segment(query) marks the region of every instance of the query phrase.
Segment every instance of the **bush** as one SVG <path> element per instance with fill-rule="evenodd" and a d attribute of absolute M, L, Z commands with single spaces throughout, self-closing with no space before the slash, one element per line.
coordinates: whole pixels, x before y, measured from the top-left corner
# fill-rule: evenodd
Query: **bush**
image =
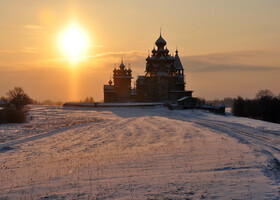
<path fill-rule="evenodd" d="M 26 122 L 27 119 L 25 111 L 21 110 L 11 109 L 13 108 L 9 108 L 1 110 L 0 111 L 0 123 L 21 123 Z"/>
<path fill-rule="evenodd" d="M 27 106 L 28 104 L 32 103 L 32 102 L 31 98 L 27 95 L 21 87 L 16 87 L 12 90 L 10 90 L 7 94 L 7 98 L 3 97 L 0 98 L 8 103 L 5 109 L 0 110 L 0 123 L 21 123 L 26 122 L 29 109 Z"/>
<path fill-rule="evenodd" d="M 83 100 L 80 100 L 81 103 L 94 103 L 95 102 L 93 98 L 94 97 L 87 97 Z"/>
<path fill-rule="evenodd" d="M 198 98 L 197 101 L 197 105 L 200 106 L 205 104 L 206 102 L 206 100 L 202 98 Z"/>

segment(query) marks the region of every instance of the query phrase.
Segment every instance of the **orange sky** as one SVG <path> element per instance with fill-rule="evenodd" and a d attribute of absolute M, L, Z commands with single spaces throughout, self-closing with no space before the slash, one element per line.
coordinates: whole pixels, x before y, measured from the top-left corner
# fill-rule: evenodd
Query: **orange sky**
<path fill-rule="evenodd" d="M 138 74 L 144 74 L 146 53 L 152 49 L 162 26 L 162 34 L 167 43 L 170 52 L 174 52 L 177 46 L 186 74 L 187 89 L 195 90 L 194 96 L 210 99 L 236 96 L 253 97 L 259 89 L 269 89 L 276 94 L 280 94 L 280 0 L 213 0 L 209 1 L 197 0 L 179 0 L 173 1 L 161 0 L 147 1 L 149 0 L 135 1 L 127 0 L 111 1 L 107 0 L 101 1 L 85 0 L 81 1 L 59 0 L 40 1 L 26 0 L 1 0 L 0 6 L 0 96 L 4 96 L 7 91 L 15 86 L 21 86 L 34 99 L 43 100 L 47 99 L 67 101 L 84 99 L 88 95 L 99 101 L 103 99 L 103 85 L 108 82 L 115 64 L 119 64 L 122 56 L 125 63 L 130 63 L 135 79 Z M 89 49 L 84 55 L 84 59 L 74 67 L 60 50 L 57 37 L 74 21 L 89 35 Z"/>

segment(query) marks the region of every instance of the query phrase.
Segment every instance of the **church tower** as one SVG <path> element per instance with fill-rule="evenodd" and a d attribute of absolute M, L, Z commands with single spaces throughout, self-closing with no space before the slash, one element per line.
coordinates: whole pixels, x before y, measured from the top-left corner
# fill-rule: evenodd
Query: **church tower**
<path fill-rule="evenodd" d="M 132 71 L 129 67 L 128 70 L 123 63 L 123 59 L 120 64 L 119 68 L 113 70 L 113 83 L 110 79 L 109 84 L 110 85 L 104 85 L 104 101 L 105 103 L 112 102 L 126 102 L 131 101 L 131 87 Z"/>

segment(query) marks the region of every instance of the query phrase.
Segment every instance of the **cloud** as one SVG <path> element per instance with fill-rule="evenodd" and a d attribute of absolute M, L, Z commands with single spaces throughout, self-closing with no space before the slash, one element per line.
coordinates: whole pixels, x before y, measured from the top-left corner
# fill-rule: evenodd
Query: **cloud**
<path fill-rule="evenodd" d="M 230 71 L 234 71 L 238 72 L 247 71 L 263 71 L 280 70 L 280 65 L 270 65 L 265 61 L 260 64 L 258 63 L 258 59 L 263 56 L 264 60 L 269 60 L 264 55 L 270 53 L 263 51 L 236 51 L 234 52 L 220 53 L 203 55 L 187 56 L 180 56 L 182 63 L 184 67 L 187 72 L 207 72 Z M 145 60 L 147 56 L 145 52 L 139 51 L 126 51 L 122 52 L 105 52 L 91 57 L 98 59 L 107 63 L 119 63 L 121 58 L 124 57 L 124 62 L 132 64 L 132 69 L 138 73 L 144 73 L 145 67 Z"/>
<path fill-rule="evenodd" d="M 213 72 L 224 71 L 232 72 L 255 71 L 265 71 L 280 70 L 280 65 L 269 65 L 267 62 L 269 59 L 264 56 L 270 53 L 263 51 L 236 51 L 234 52 L 220 53 L 203 55 L 187 56 L 180 56 L 182 63 L 184 67 L 187 72 L 192 72 L 196 73 L 203 72 Z M 123 56 L 125 64 L 130 62 L 133 71 L 138 74 L 143 74 L 145 69 L 145 60 L 147 56 L 145 52 L 139 51 L 123 51 L 121 52 L 106 52 L 98 54 L 93 56 L 89 56 L 89 62 L 91 62 L 91 57 L 97 60 L 104 65 L 103 69 L 110 70 L 114 67 L 115 64 L 119 64 Z M 262 57 L 266 61 L 258 63 L 258 59 Z"/>
<path fill-rule="evenodd" d="M 188 61 L 189 65 L 186 70 L 190 72 L 208 72 L 227 71 L 234 71 L 238 72 L 245 71 L 263 71 L 280 70 L 280 67 L 262 66 L 243 65 L 239 64 L 240 65 L 224 64 L 215 64 L 198 62 L 196 61 L 191 61 L 193 62 L 189 62 Z"/>
<path fill-rule="evenodd" d="M 0 50 L 1 55 L 2 54 L 6 54 L 15 53 L 18 51 L 12 50 Z"/>
<path fill-rule="evenodd" d="M 280 70 L 280 64 L 276 63 L 269 63 L 271 57 L 266 57 L 267 55 L 271 55 L 271 53 L 264 51 L 237 51 L 235 52 L 219 53 L 202 55 L 188 56 L 180 56 L 181 60 L 186 72 L 200 73 L 205 72 L 230 72 L 259 71 L 259 72 L 264 71 Z M 146 61 L 145 60 L 147 56 L 146 52 L 140 51 L 121 51 L 117 52 L 105 52 L 85 57 L 84 61 L 79 64 L 90 70 L 108 71 L 112 71 L 114 67 L 119 65 L 122 57 L 126 66 L 130 63 L 133 73 L 138 74 L 144 74 L 145 66 Z M 65 62 L 68 62 L 68 58 L 62 58 L 38 59 L 34 59 L 20 63 L 16 63 L 19 64 L 30 65 L 34 66 L 34 65 L 43 67 L 44 66 L 52 67 L 63 66 Z M 19 52 L 26 53 L 38 53 L 38 49 L 34 47 L 26 47 Z M 261 57 L 262 62 L 258 62 Z"/>
<path fill-rule="evenodd" d="M 42 29 L 42 26 L 36 25 L 25 25 L 24 27 L 27 29 L 34 30 L 38 30 Z"/>
<path fill-rule="evenodd" d="M 5 50 L 0 50 L 0 53 L 3 54 L 10 54 L 25 53 L 38 53 L 39 51 L 39 49 L 35 47 L 24 47 L 24 48 L 17 50 L 7 50 L 3 49 Z"/>
<path fill-rule="evenodd" d="M 145 66 L 145 61 L 147 54 L 141 51 L 121 51 L 119 52 L 104 52 L 96 55 L 88 56 L 88 63 L 96 64 L 102 68 L 102 69 L 112 71 L 114 67 L 117 67 L 121 62 L 121 58 L 123 58 L 123 61 L 126 66 L 131 65 L 131 67 L 133 71 L 137 71 L 137 73 L 143 72 L 144 74 Z"/>
<path fill-rule="evenodd" d="M 274 66 L 263 64 L 256 64 L 256 60 L 264 53 L 260 51 L 236 51 L 238 52 L 221 53 L 204 55 L 188 56 L 184 56 L 180 58 L 184 66 L 186 71 L 191 72 L 206 72 L 229 71 L 234 71 L 238 72 L 245 71 L 263 71 L 280 70 L 280 66 Z"/>
<path fill-rule="evenodd" d="M 38 53 L 39 49 L 35 47 L 26 47 L 20 50 L 19 51 L 19 52 L 24 53 Z"/>
<path fill-rule="evenodd" d="M 38 25 L 34 25 L 30 24 L 31 25 L 25 25 L 24 28 L 25 29 L 23 34 L 31 39 L 36 37 L 45 38 L 43 37 L 48 37 L 53 34 L 54 34 L 54 30 L 48 27 Z"/>
<path fill-rule="evenodd" d="M 85 60 L 81 62 L 90 64 L 93 63 L 111 63 L 113 66 L 115 62 L 117 64 L 121 62 L 121 58 L 123 58 L 124 63 L 130 63 L 134 62 L 143 61 L 144 62 L 146 57 L 144 53 L 140 51 L 123 51 L 119 52 L 105 52 L 94 55 L 84 56 L 82 60 Z M 67 62 L 69 61 L 68 57 L 61 57 L 57 58 L 43 59 L 40 61 L 45 62 L 62 63 Z"/>
<path fill-rule="evenodd" d="M 143 59 L 145 58 L 145 54 L 141 51 L 123 51 L 121 52 L 106 52 L 98 54 L 93 56 L 88 56 L 91 57 L 101 59 L 107 59 L 105 60 L 112 58 L 119 58 L 119 60 L 122 56 L 125 59 L 132 61 L 138 60 L 142 58 Z"/>

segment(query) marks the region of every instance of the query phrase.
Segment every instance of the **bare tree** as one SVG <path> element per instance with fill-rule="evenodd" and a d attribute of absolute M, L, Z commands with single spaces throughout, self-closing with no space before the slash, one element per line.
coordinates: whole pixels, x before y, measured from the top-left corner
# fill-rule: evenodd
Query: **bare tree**
<path fill-rule="evenodd" d="M 270 90 L 266 89 L 264 90 L 259 90 L 257 94 L 256 93 L 256 98 L 259 99 L 266 98 L 271 99 L 275 96 L 274 95 Z"/>
<path fill-rule="evenodd" d="M 26 105 L 30 104 L 32 101 L 30 97 L 24 91 L 21 87 L 15 87 L 15 88 L 11 90 L 7 93 L 8 97 L 7 99 L 11 106 L 12 106 L 17 110 L 22 110 L 26 108 Z"/>

